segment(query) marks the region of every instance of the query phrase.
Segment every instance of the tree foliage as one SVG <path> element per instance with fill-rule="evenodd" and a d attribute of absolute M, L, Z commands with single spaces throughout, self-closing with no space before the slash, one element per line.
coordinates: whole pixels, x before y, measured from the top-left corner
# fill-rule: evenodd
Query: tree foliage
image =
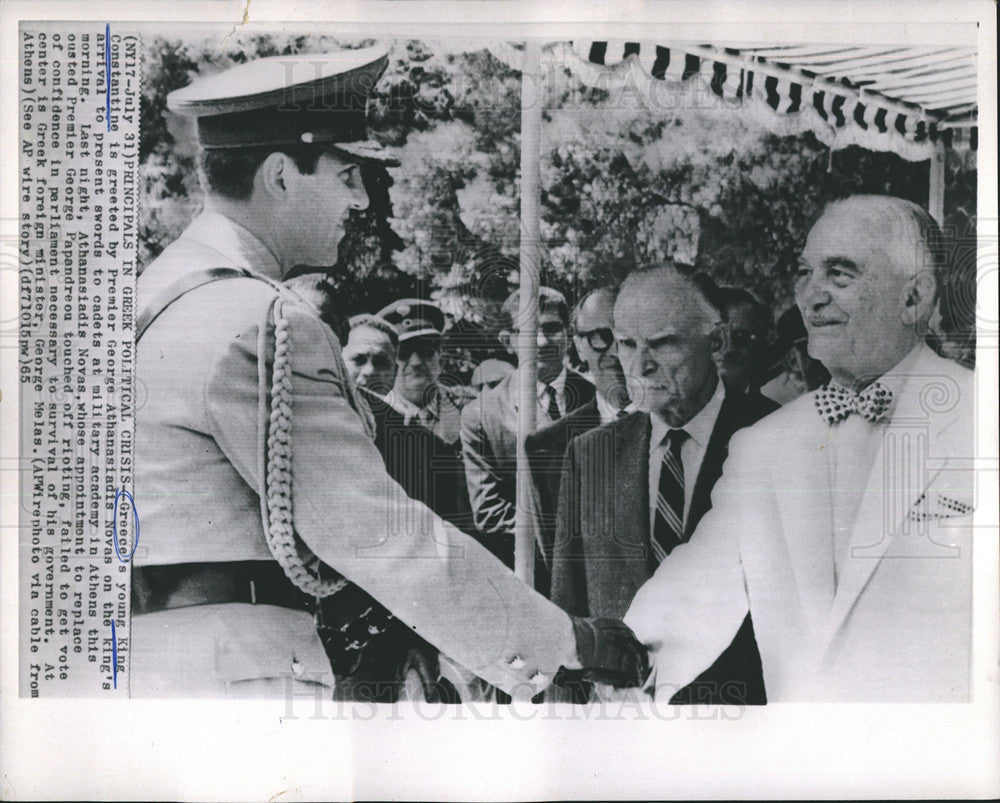
<path fill-rule="evenodd" d="M 856 192 L 888 193 L 926 204 L 928 165 L 854 147 L 832 153 L 811 135 L 778 138 L 728 109 L 680 108 L 654 112 L 575 84 L 565 74 L 546 88 L 541 161 L 542 281 L 565 290 L 572 300 L 593 287 L 620 280 L 629 270 L 669 258 L 751 290 L 778 313 L 790 303 L 789 279 L 809 228 L 826 202 Z M 520 74 L 485 50 L 457 53 L 431 42 L 397 42 L 369 109 L 371 134 L 398 152 L 403 166 L 392 171 L 391 188 L 381 185 L 382 202 L 352 216 L 333 277 L 336 287 L 360 311 L 372 311 L 401 296 L 435 297 L 462 323 L 455 332 L 489 331 L 499 303 L 517 279 L 509 258 L 517 258 L 519 242 Z M 154 38 L 147 41 L 142 104 L 140 248 L 144 264 L 180 233 L 202 202 L 195 172 L 195 146 L 191 125 L 166 111 L 165 95 L 194 78 L 258 56 L 328 51 L 339 46 L 364 46 L 369 41 L 335 41 L 325 36 L 234 36 L 223 49 L 209 41 Z M 975 271 L 975 154 L 950 154 L 947 164 L 946 224 L 966 245 L 955 251 L 961 277 L 945 306 L 944 325 L 970 339 Z M 497 351 L 494 342 L 477 356 Z"/>

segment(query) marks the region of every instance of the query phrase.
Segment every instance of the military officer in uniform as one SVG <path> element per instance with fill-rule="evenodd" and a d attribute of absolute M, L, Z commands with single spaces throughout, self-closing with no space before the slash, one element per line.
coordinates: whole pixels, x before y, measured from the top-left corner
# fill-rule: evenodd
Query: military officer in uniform
<path fill-rule="evenodd" d="M 445 326 L 444 312 L 435 304 L 417 299 L 402 299 L 383 308 L 378 315 L 396 327 L 399 340 L 396 381 L 386 399 L 408 419 L 416 419 L 449 444 L 457 445 L 460 439 L 461 410 L 474 396 L 470 388 L 445 386 L 440 382 L 442 338 Z"/>
<path fill-rule="evenodd" d="M 295 265 L 334 265 L 345 213 L 368 205 L 360 171 L 382 169 L 391 160 L 366 137 L 366 96 L 387 65 L 386 51 L 367 47 L 327 55 L 285 56 L 250 61 L 171 93 L 168 108 L 196 119 L 205 207 L 187 230 L 145 269 L 138 281 L 137 374 L 150 393 L 137 418 L 138 465 L 133 494 L 142 516 L 142 548 L 134 558 L 129 692 L 137 696 L 282 696 L 303 686 L 324 696 L 336 682 L 311 614 L 315 598 L 339 597 L 346 667 L 395 617 L 484 680 L 520 697 L 532 696 L 561 673 L 634 684 L 643 672 L 645 653 L 619 621 L 573 619 L 517 579 L 480 545 L 429 511 L 416 519 L 428 526 L 396 521 L 392 500 L 398 495 L 375 446 L 373 418 L 345 369 L 338 341 L 310 305 L 279 283 Z"/>

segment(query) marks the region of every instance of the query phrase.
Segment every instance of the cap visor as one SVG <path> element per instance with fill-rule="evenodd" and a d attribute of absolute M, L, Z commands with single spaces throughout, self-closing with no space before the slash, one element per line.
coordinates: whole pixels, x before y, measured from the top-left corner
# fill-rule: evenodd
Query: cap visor
<path fill-rule="evenodd" d="M 400 343 L 417 338 L 435 338 L 440 339 L 443 337 L 442 332 L 432 328 L 426 328 L 404 333 L 400 333 L 399 338 Z"/>
<path fill-rule="evenodd" d="M 333 142 L 321 143 L 322 147 L 344 158 L 364 163 L 378 164 L 387 167 L 395 167 L 400 165 L 400 161 L 376 141 L 372 140 L 363 140 L 352 142 Z"/>

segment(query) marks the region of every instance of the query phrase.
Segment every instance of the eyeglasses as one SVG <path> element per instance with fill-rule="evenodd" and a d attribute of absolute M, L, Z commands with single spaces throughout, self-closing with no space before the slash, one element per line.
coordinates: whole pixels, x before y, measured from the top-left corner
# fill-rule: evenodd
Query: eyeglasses
<path fill-rule="evenodd" d="M 407 361 L 411 356 L 415 354 L 424 362 L 430 361 L 438 352 L 440 348 L 439 344 L 429 342 L 415 337 L 413 340 L 403 342 L 399 344 L 398 353 L 398 358 L 402 361 Z"/>
<path fill-rule="evenodd" d="M 576 333 L 578 337 L 585 339 L 591 348 L 596 351 L 601 352 L 608 350 L 615 342 L 613 331 L 609 328 L 598 328 L 592 330 L 584 331 L 580 331 Z"/>

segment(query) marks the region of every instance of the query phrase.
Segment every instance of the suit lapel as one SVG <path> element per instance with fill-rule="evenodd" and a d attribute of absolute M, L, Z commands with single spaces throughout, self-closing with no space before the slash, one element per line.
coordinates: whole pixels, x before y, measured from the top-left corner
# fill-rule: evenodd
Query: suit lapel
<path fill-rule="evenodd" d="M 780 446 L 780 468 L 774 479 L 775 496 L 781 519 L 781 527 L 799 595 L 808 619 L 820 627 L 827 618 L 834 598 L 834 578 L 832 541 L 833 519 L 830 489 L 832 480 L 830 457 L 829 428 L 810 405 L 803 410 L 801 420 Z"/>
<path fill-rule="evenodd" d="M 724 398 L 698 472 L 685 527 L 685 537 L 689 539 L 701 518 L 711 506 L 711 491 L 722 472 L 723 465 L 728 455 L 728 443 L 733 433 L 743 425 L 743 418 L 737 406 L 727 394 Z"/>
<path fill-rule="evenodd" d="M 624 561 L 638 588 L 649 576 L 649 499 L 648 476 L 649 443 L 651 430 L 649 416 L 644 413 L 634 413 L 605 428 L 615 439 L 613 446 L 615 457 L 615 478 L 610 493 L 615 512 L 615 533 L 610 535 L 620 546 Z"/>
<path fill-rule="evenodd" d="M 565 388 L 566 414 L 569 414 L 595 398 L 596 388 L 582 376 L 571 370 L 567 369 Z"/>
<path fill-rule="evenodd" d="M 930 462 L 927 456 L 942 455 L 935 442 L 939 433 L 953 422 L 955 416 L 930 413 L 923 399 L 928 382 L 939 382 L 939 374 L 929 362 L 937 357 L 925 346 L 902 388 L 891 420 L 886 426 L 856 515 L 848 552 L 838 583 L 827 634 L 827 644 L 833 639 L 903 525 L 910 511 L 948 463 L 948 456 Z"/>

